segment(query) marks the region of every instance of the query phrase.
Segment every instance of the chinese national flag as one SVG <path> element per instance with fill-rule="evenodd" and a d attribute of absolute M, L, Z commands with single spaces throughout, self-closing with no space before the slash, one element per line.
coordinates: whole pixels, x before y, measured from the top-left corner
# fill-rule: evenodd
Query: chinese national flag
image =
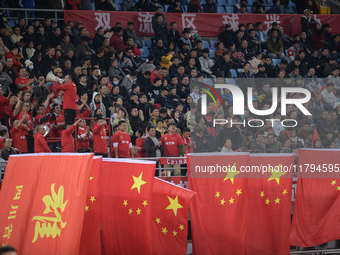
<path fill-rule="evenodd" d="M 247 194 L 248 194 L 246 229 L 246 254 L 257 255 L 270 255 L 274 254 L 279 255 L 286 255 L 290 253 L 289 237 L 290 231 L 291 205 L 291 200 L 292 178 L 294 167 L 294 154 L 251 154 L 249 158 L 249 166 L 255 169 L 259 169 L 261 173 L 249 174 Z M 262 174 L 262 170 L 266 172 Z"/>
<path fill-rule="evenodd" d="M 35 254 L 40 255 L 52 254 L 57 255 L 61 254 L 70 255 L 78 254 L 84 215 L 85 204 L 89 180 L 92 166 L 93 154 L 34 154 L 10 156 L 2 189 L 0 195 L 0 216 L 1 244 L 13 246 L 18 250 L 18 254 L 26 255 Z"/>
<path fill-rule="evenodd" d="M 320 137 L 317 130 L 316 128 L 313 134 L 312 141 L 312 148 L 314 148 L 314 141 L 318 139 L 319 140 L 321 141 Z"/>
<path fill-rule="evenodd" d="M 82 232 L 80 244 L 79 255 L 101 255 L 100 244 L 100 208 L 99 204 L 100 174 L 101 169 L 102 157 L 95 156 L 93 160 L 92 168 L 91 173 L 86 202 L 85 209 L 85 214 Z"/>
<path fill-rule="evenodd" d="M 189 176 L 189 188 L 197 193 L 193 198 L 190 204 L 190 209 L 191 225 L 193 245 L 193 254 L 236 254 L 238 255 L 245 254 L 246 221 L 247 178 L 241 178 L 240 167 L 247 167 L 249 154 L 247 153 L 220 154 L 218 155 L 210 153 L 203 154 L 191 154 L 188 156 Z M 197 173 L 205 170 L 203 166 L 215 167 L 215 171 L 225 170 L 224 175 L 216 174 Z"/>
<path fill-rule="evenodd" d="M 326 242 L 340 239 L 340 189 L 339 166 L 339 150 L 325 149 L 321 150 L 305 149 L 299 149 L 299 161 L 296 199 L 290 235 L 290 244 L 295 246 L 304 247 L 316 246 Z"/>
<path fill-rule="evenodd" d="M 140 254 L 152 254 L 151 216 L 151 207 L 152 191 L 155 169 L 155 162 L 138 160 L 120 159 L 103 159 L 101 173 L 100 201 L 100 206 L 102 233 L 102 253 L 105 255 L 122 254 L 127 255 L 131 254 L 135 255 Z"/>
<path fill-rule="evenodd" d="M 188 216 L 188 210 L 189 202 L 195 193 L 189 190 L 177 186 L 157 178 L 154 179 L 152 198 L 152 215 L 151 219 L 153 242 L 153 254 L 161 255 L 174 254 L 186 254 L 187 250 Z"/>

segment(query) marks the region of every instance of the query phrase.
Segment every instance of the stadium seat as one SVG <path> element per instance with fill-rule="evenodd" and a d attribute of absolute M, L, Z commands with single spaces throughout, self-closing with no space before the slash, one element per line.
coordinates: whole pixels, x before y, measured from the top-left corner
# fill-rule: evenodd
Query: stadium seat
<path fill-rule="evenodd" d="M 211 59 L 215 58 L 215 50 L 211 49 L 209 51 L 209 56 Z"/>
<path fill-rule="evenodd" d="M 318 80 L 321 86 L 325 85 L 324 84 L 324 82 L 322 78 L 318 78 Z"/>
<path fill-rule="evenodd" d="M 227 84 L 237 85 L 236 84 L 236 83 L 234 79 L 232 78 L 225 78 L 226 85 Z"/>
<path fill-rule="evenodd" d="M 224 6 L 218 5 L 217 8 L 217 13 L 225 13 L 226 12 Z"/>
<path fill-rule="evenodd" d="M 218 41 L 210 41 L 210 48 L 215 49 L 215 43 Z"/>
<path fill-rule="evenodd" d="M 220 5 L 226 6 L 227 4 L 226 0 L 217 0 L 217 4 Z"/>
<path fill-rule="evenodd" d="M 209 78 L 204 78 L 204 83 L 211 86 L 214 86 L 213 80 Z"/>
<path fill-rule="evenodd" d="M 121 9 L 121 5 L 119 3 L 115 3 L 113 4 L 116 9 L 116 11 L 120 11 Z"/>
<path fill-rule="evenodd" d="M 142 48 L 140 49 L 141 53 L 140 57 L 144 59 L 146 59 L 148 56 L 150 54 L 148 49 L 146 48 Z"/>
<path fill-rule="evenodd" d="M 254 2 L 257 2 L 257 0 L 247 0 L 247 4 L 248 6 L 252 6 Z"/>
<path fill-rule="evenodd" d="M 187 6 L 185 6 L 187 5 L 183 6 L 182 5 L 184 12 L 187 12 Z"/>
<path fill-rule="evenodd" d="M 275 66 L 280 63 L 281 63 L 281 60 L 279 59 L 272 59 L 273 65 Z"/>
<path fill-rule="evenodd" d="M 233 13 L 234 8 L 229 6 L 227 6 L 226 8 L 225 6 L 226 12 L 227 13 Z"/>
<path fill-rule="evenodd" d="M 265 53 L 267 53 L 267 49 L 265 49 L 261 50 Z"/>
<path fill-rule="evenodd" d="M 201 0 L 200 6 L 201 4 L 201 6 L 205 4 L 206 4 L 206 0 Z"/>
<path fill-rule="evenodd" d="M 237 73 L 240 73 L 242 70 L 243 69 L 237 69 Z"/>
<path fill-rule="evenodd" d="M 227 0 L 227 5 L 232 6 L 236 5 L 236 0 Z"/>
<path fill-rule="evenodd" d="M 231 69 L 230 71 L 231 73 L 233 78 L 237 78 L 237 73 L 235 69 Z"/>
<path fill-rule="evenodd" d="M 204 40 L 202 41 L 203 45 L 203 48 L 210 48 L 209 43 L 208 41 Z"/>
<path fill-rule="evenodd" d="M 92 2 L 91 3 L 92 10 L 95 10 L 95 4 L 96 3 Z"/>
<path fill-rule="evenodd" d="M 247 9 L 248 13 L 252 13 L 252 6 L 248 6 Z"/>
<path fill-rule="evenodd" d="M 168 8 L 170 5 L 164 5 L 164 11 L 167 12 Z"/>
<path fill-rule="evenodd" d="M 144 48 L 148 48 L 151 49 L 152 44 L 151 40 L 143 40 L 143 46 Z"/>

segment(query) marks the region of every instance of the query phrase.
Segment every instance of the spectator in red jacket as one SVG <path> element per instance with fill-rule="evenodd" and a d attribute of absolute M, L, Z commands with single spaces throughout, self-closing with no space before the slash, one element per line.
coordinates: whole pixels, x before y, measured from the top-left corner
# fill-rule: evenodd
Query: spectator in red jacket
<path fill-rule="evenodd" d="M 72 135 L 76 127 L 82 119 L 80 119 L 75 122 L 75 123 L 65 130 L 62 131 L 61 142 L 61 152 L 75 152 L 74 143 L 74 139 Z"/>
<path fill-rule="evenodd" d="M 43 152 L 51 153 L 51 151 L 47 144 L 47 143 L 44 136 L 45 132 L 45 130 L 43 126 L 38 126 L 37 128 L 37 132 L 34 137 L 34 152 L 37 153 L 45 153 Z"/>
<path fill-rule="evenodd" d="M 83 121 L 80 121 L 78 126 L 78 130 L 77 139 L 78 137 L 77 144 L 77 151 L 80 152 L 90 152 L 90 145 L 88 139 L 93 139 L 93 135 L 91 131 L 90 130 L 89 126 L 86 125 L 86 121 L 85 120 L 81 120 Z"/>
<path fill-rule="evenodd" d="M 0 88 L 0 119 L 4 119 L 6 118 L 5 111 L 4 112 L 5 107 L 9 104 L 9 96 L 12 94 L 10 93 L 8 97 L 3 96 L 3 91 L 1 87 Z"/>
<path fill-rule="evenodd" d="M 118 49 L 123 50 L 124 46 L 123 34 L 123 30 L 124 31 L 122 27 L 118 27 L 117 29 L 116 27 L 116 32 L 114 34 L 111 38 L 110 42 L 110 46 L 116 49 Z"/>
<path fill-rule="evenodd" d="M 93 143 L 94 151 L 95 155 L 102 155 L 103 157 L 107 157 L 108 155 L 108 146 L 107 141 L 108 139 L 107 134 L 108 130 L 108 126 L 106 122 L 101 115 L 97 117 L 96 122 L 93 127 Z"/>
<path fill-rule="evenodd" d="M 162 79 L 161 73 L 162 69 L 162 67 L 158 66 L 151 72 L 151 76 L 150 79 L 152 84 L 154 83 L 154 79 L 157 77 L 161 78 Z"/>
<path fill-rule="evenodd" d="M 28 91 L 32 91 L 34 86 L 33 83 L 34 83 L 34 79 L 31 79 L 27 78 L 26 73 L 26 68 L 22 67 L 19 67 L 18 71 L 19 77 L 15 79 L 15 85 L 18 90 Z"/>
<path fill-rule="evenodd" d="M 24 122 L 27 118 L 27 116 L 25 114 L 22 119 L 20 121 L 16 119 L 14 119 L 13 123 L 13 127 L 10 131 L 10 134 L 12 138 L 13 142 L 13 147 L 18 149 L 22 152 L 20 153 L 28 153 L 27 144 L 25 133 L 26 132 L 21 129 L 22 126 L 25 126 Z"/>
<path fill-rule="evenodd" d="M 18 68 L 23 66 L 20 62 L 16 60 L 15 56 L 18 55 L 18 48 L 16 46 L 12 46 L 11 48 L 10 46 L 10 52 L 6 53 L 5 58 L 5 59 L 10 58 L 12 58 L 13 62 L 13 66 L 14 70 L 18 73 Z"/>
<path fill-rule="evenodd" d="M 12 95 L 9 96 L 9 103 L 4 109 L 5 117 L 6 121 L 6 125 L 10 130 L 12 127 L 12 123 L 15 118 L 17 118 L 20 112 L 20 105 L 21 101 L 19 100 L 18 100 L 17 96 L 16 96 L 12 94 Z"/>
<path fill-rule="evenodd" d="M 176 124 L 174 123 L 169 123 L 168 126 L 168 133 L 163 135 L 160 140 L 161 141 L 163 146 L 164 146 L 164 156 L 177 156 L 184 155 L 184 145 L 182 137 L 178 134 L 176 132 Z M 181 175 L 181 172 L 180 165 L 176 165 L 172 164 L 173 165 L 166 165 L 164 166 L 166 171 L 170 171 L 174 170 L 174 175 L 176 176 Z"/>
<path fill-rule="evenodd" d="M 113 145 L 116 159 L 117 158 L 134 158 L 133 153 L 131 139 L 130 135 L 126 132 L 127 126 L 125 120 L 120 120 L 118 124 L 119 130 L 113 135 L 112 140 Z"/>
<path fill-rule="evenodd" d="M 139 56 L 141 55 L 141 51 L 138 49 L 137 45 L 134 41 L 132 37 L 128 37 L 127 42 L 128 43 L 124 46 L 123 50 L 125 54 L 125 52 L 127 47 L 132 47 L 133 49 L 133 55 L 135 56 Z"/>
<path fill-rule="evenodd" d="M 82 4 L 81 3 L 81 0 L 66 0 L 67 4 L 71 6 L 72 6 L 72 10 L 78 10 L 78 5 Z"/>
<path fill-rule="evenodd" d="M 59 91 L 59 90 L 63 90 L 64 92 L 63 101 L 63 105 L 65 120 L 66 128 L 70 127 L 73 124 L 77 114 L 77 89 L 76 85 L 72 80 L 72 76 L 70 75 L 66 75 L 65 77 L 64 84 L 60 85 L 59 84 L 55 84 L 56 89 Z"/>

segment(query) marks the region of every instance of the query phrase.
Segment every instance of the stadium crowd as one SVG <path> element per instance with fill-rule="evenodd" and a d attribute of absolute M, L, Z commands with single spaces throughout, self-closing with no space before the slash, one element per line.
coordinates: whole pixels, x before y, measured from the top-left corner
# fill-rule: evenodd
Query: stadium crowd
<path fill-rule="evenodd" d="M 129 22 L 125 28 L 119 22 L 107 32 L 100 27 L 92 37 L 81 22 L 70 21 L 61 27 L 47 17 L 41 24 L 38 19 L 27 25 L 22 17 L 14 27 L 9 27 L 5 19 L 0 20 L 0 117 L 1 121 L 0 144 L 2 160 L 7 160 L 9 155 L 17 153 L 36 153 L 56 151 L 67 152 L 83 152 L 93 151 L 97 155 L 126 158 L 142 157 L 179 156 L 191 152 L 230 151 L 249 151 L 253 153 L 278 153 L 295 152 L 299 148 L 340 148 L 340 81 L 338 64 L 340 57 L 340 35 L 331 33 L 330 24 L 318 24 L 310 15 L 310 8 L 305 9 L 301 21 L 302 28 L 301 33 L 290 38 L 278 24 L 274 22 L 268 33 L 262 30 L 262 23 L 239 25 L 239 31 L 234 32 L 228 23 L 216 42 L 215 57 L 211 58 L 209 49 L 204 48 L 200 37 L 189 28 L 177 32 L 176 22 L 167 21 L 161 8 L 156 7 L 156 13 L 152 19 L 155 36 L 147 59 L 142 59 L 133 22 Z M 201 92 L 198 85 L 208 80 L 222 84 L 227 81 L 238 85 L 246 95 L 248 86 L 253 88 L 253 107 L 260 110 L 269 109 L 272 103 L 272 88 L 291 87 L 300 87 L 308 89 L 313 97 L 305 106 L 313 115 L 307 117 L 294 105 L 287 105 L 287 115 L 282 116 L 280 104 L 272 116 L 255 116 L 246 108 L 244 115 L 233 115 L 233 96 L 227 88 L 222 93 L 222 105 L 208 101 L 207 114 L 201 116 Z M 247 125 L 231 125 L 231 120 L 235 122 L 254 120 L 258 122 L 264 121 L 263 127 L 254 128 Z M 297 126 L 285 128 L 280 121 L 285 119 L 296 120 Z M 214 119 L 228 119 L 227 125 L 212 126 Z M 304 96 L 294 93 L 289 98 L 299 98 Z M 180 170 L 174 166 L 174 175 L 180 175 Z M 50 142 L 46 142 L 46 125 L 50 131 L 47 136 Z M 320 138 L 312 139 L 316 129 Z M 73 144 L 75 133 L 78 141 Z"/>

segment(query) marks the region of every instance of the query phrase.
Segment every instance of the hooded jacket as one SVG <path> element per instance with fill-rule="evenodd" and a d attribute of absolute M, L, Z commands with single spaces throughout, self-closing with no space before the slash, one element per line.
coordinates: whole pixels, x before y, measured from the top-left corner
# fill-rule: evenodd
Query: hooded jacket
<path fill-rule="evenodd" d="M 95 96 L 99 94 L 100 96 L 100 109 L 101 109 L 103 113 L 103 117 L 106 117 L 106 109 L 103 103 L 102 102 L 102 95 L 98 92 L 94 92 L 92 97 L 92 101 L 90 105 L 91 112 L 91 116 L 95 117 L 94 116 L 95 111 L 98 107 L 97 108 L 94 98 L 95 100 Z"/>

